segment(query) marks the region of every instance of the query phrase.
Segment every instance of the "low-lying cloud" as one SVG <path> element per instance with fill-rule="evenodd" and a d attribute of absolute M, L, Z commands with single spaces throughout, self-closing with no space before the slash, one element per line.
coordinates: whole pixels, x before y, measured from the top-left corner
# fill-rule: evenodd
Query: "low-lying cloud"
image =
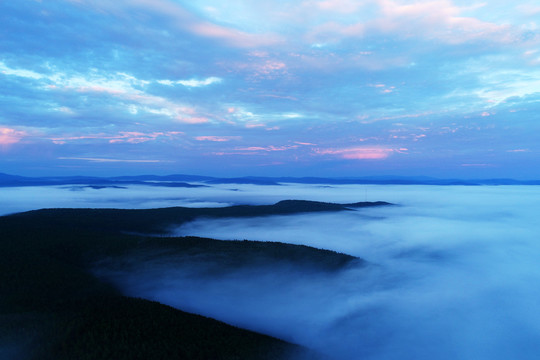
<path fill-rule="evenodd" d="M 538 188 L 524 186 L 498 187 L 369 186 L 367 196 L 401 205 L 335 213 L 319 213 L 239 219 L 202 219 L 177 228 L 175 235 L 194 235 L 225 239 L 244 239 L 304 244 L 343 252 L 364 258 L 372 264 L 366 267 L 351 267 L 336 273 L 313 272 L 298 266 L 258 266 L 214 273 L 211 277 L 200 269 L 204 262 L 162 260 L 134 261 L 131 270 L 109 271 L 108 277 L 130 295 L 144 297 L 308 346 L 339 359 L 535 359 L 540 351 L 540 290 L 536 285 L 540 280 L 537 262 L 540 255 L 540 245 L 537 240 L 540 227 L 536 223 Z M 353 186 L 324 188 L 309 186 L 298 192 L 299 197 L 310 195 L 317 200 L 350 202 L 366 196 L 365 187 Z M 281 187 L 287 192 L 291 187 Z"/>
<path fill-rule="evenodd" d="M 538 215 L 540 211 L 538 201 L 540 188 L 533 186 L 357 186 L 353 185 L 333 186 L 307 185 L 266 186 L 227 184 L 196 188 L 180 188 L 137 186 L 98 189 L 62 186 L 17 188 L 0 188 L 0 208 L 3 213 L 46 207 L 95 207 L 144 208 L 168 206 L 223 206 L 233 204 L 269 204 L 286 199 L 304 199 L 345 203 L 360 201 L 388 201 L 399 205 L 333 213 L 318 213 L 233 219 L 201 219 L 174 229 L 174 235 L 195 235 L 227 240 L 244 239 L 302 244 L 346 253 L 366 259 L 370 265 L 349 267 L 339 272 L 314 271 L 297 264 L 261 264 L 222 270 L 200 257 L 142 254 L 99 265 L 95 271 L 118 285 L 126 294 L 150 299 L 304 345 L 340 359 L 536 359 L 540 351 L 540 298 L 538 261 L 540 252 Z"/>

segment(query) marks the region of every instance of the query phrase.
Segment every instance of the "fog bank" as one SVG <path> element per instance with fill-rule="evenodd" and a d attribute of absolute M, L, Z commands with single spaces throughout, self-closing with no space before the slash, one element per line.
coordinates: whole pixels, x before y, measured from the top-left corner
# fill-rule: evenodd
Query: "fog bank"
<path fill-rule="evenodd" d="M 540 280 L 540 268 L 536 265 L 540 257 L 539 226 L 535 218 L 540 212 L 539 198 L 540 188 L 523 186 L 478 187 L 396 186 L 368 186 L 368 200 L 381 200 L 401 204 L 397 206 L 361 209 L 349 212 L 304 214 L 243 219 L 202 219 L 175 229 L 175 235 L 193 235 L 224 239 L 246 239 L 304 244 L 343 252 L 364 258 L 374 265 L 365 268 L 350 268 L 338 273 L 313 273 L 297 267 L 263 267 L 240 269 L 206 276 L 194 266 L 196 259 L 188 261 L 150 259 L 108 275 L 128 294 L 147 298 L 302 344 L 331 355 L 338 359 L 536 359 L 540 351 L 540 290 L 536 285 Z M 275 197 L 344 202 L 363 201 L 366 195 L 366 186 L 323 187 L 281 187 L 286 193 L 266 193 L 267 187 L 260 187 L 260 201 L 274 202 Z M 241 200 L 256 199 L 256 192 L 247 187 L 235 192 Z M 288 193 L 294 188 L 297 194 Z"/>
<path fill-rule="evenodd" d="M 360 201 L 389 201 L 399 206 L 368 208 L 336 213 L 318 213 L 235 219 L 201 219 L 175 229 L 174 235 L 196 235 L 228 240 L 245 239 L 303 244 L 348 253 L 365 259 L 373 265 L 366 267 L 352 267 L 336 273 L 315 272 L 300 266 L 264 264 L 219 272 L 199 258 L 180 258 L 162 255 L 125 258 L 122 266 L 105 265 L 97 271 L 117 284 L 126 294 L 147 298 L 301 344 L 332 355 L 338 359 L 536 359 L 540 353 L 540 290 L 536 285 L 540 279 L 540 247 L 538 222 L 540 186 L 438 186 L 356 185 L 332 186 L 304 185 L 263 186 L 227 184 L 203 188 L 166 188 L 142 186 L 130 186 L 124 189 L 113 188 L 55 187 L 0 188 L 0 213 L 6 213 L 48 207 L 93 207 L 144 208 L 174 206 L 225 206 L 235 204 L 271 204 L 284 199 L 299 199 L 346 203 Z M 2 347 L 1 353 L 11 355 L 13 348 Z"/>

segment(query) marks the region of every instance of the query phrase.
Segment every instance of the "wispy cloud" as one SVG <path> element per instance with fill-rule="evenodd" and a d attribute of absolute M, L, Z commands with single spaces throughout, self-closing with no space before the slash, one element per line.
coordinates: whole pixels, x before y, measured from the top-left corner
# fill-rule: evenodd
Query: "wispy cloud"
<path fill-rule="evenodd" d="M 526 153 L 531 151 L 528 149 L 513 149 L 511 150 L 507 150 L 507 152 L 516 153 Z"/>
<path fill-rule="evenodd" d="M 235 148 L 235 150 L 240 151 L 262 151 L 266 152 L 283 151 L 294 149 L 298 148 L 298 145 L 279 146 L 275 146 L 272 145 L 268 146 L 263 146 L 265 147 L 257 146 L 245 147 Z"/>
<path fill-rule="evenodd" d="M 451 44 L 459 44 L 475 41 L 488 41 L 496 43 L 509 43 L 522 40 L 519 35 L 521 30 L 506 23 L 499 24 L 469 15 L 464 15 L 480 7 L 459 7 L 449 0 L 437 0 L 417 1 L 413 3 L 391 0 L 375 0 L 363 2 L 358 2 L 343 0 L 311 1 L 315 8 L 330 14 L 326 16 L 327 21 L 311 29 L 310 34 L 311 38 L 333 39 L 337 40 L 370 36 L 379 34 L 390 35 L 403 39 L 410 38 L 422 38 L 426 40 L 436 40 Z M 340 21 L 338 15 L 355 13 L 362 20 L 354 23 L 347 21 Z M 332 18 L 331 13 L 337 14 Z"/>
<path fill-rule="evenodd" d="M 355 148 L 333 149 L 315 149 L 314 153 L 318 155 L 331 155 L 339 157 L 344 159 L 355 160 L 380 160 L 388 158 L 392 153 L 397 152 L 405 152 L 408 150 L 404 148 L 397 149 L 378 147 L 353 147 Z"/>
<path fill-rule="evenodd" d="M 202 37 L 216 40 L 238 48 L 250 48 L 274 45 L 282 41 L 281 37 L 275 34 L 268 33 L 264 34 L 256 32 L 248 32 L 240 30 L 236 28 L 214 23 L 200 17 L 189 11 L 179 2 L 164 0 L 139 0 L 135 1 L 125 0 L 120 0 L 113 2 L 96 1 L 88 5 L 99 11 L 104 11 L 117 12 L 128 9 L 133 9 L 142 10 L 162 19 L 170 26 L 182 31 L 187 31 L 195 35 Z"/>
<path fill-rule="evenodd" d="M 154 141 L 160 138 L 173 139 L 185 133 L 176 131 L 160 132 L 155 132 L 147 133 L 132 131 L 123 131 L 114 135 L 101 133 L 101 134 L 78 135 L 74 136 L 62 136 L 49 138 L 53 143 L 62 145 L 70 142 L 85 140 L 99 140 L 106 141 L 111 144 L 124 143 L 136 144 L 150 141 Z"/>
<path fill-rule="evenodd" d="M 200 141 L 223 142 L 226 142 L 234 140 L 238 140 L 242 138 L 239 136 L 197 136 L 196 135 L 195 140 Z"/>
<path fill-rule="evenodd" d="M 190 31 L 198 35 L 222 41 L 234 46 L 242 48 L 252 48 L 262 46 L 275 45 L 283 41 L 280 37 L 273 34 L 254 34 L 248 33 L 231 28 L 207 22 L 194 22 L 185 27 Z"/>
<path fill-rule="evenodd" d="M 205 123 L 209 121 L 207 116 L 198 112 L 193 106 L 188 105 L 171 100 L 165 97 L 152 94 L 146 91 L 145 87 L 151 81 L 142 80 L 123 72 L 109 73 L 101 73 L 97 71 L 93 71 L 87 74 L 69 74 L 58 71 L 53 74 L 42 74 L 24 69 L 7 67 L 4 63 L 0 63 L 6 75 L 28 78 L 43 81 L 42 87 L 51 92 L 74 91 L 78 93 L 110 96 L 122 101 L 113 104 L 120 107 L 125 111 L 134 114 L 141 112 L 166 116 L 176 121 L 191 124 Z M 198 87 L 222 81 L 218 78 L 212 77 L 202 80 L 183 80 L 176 82 L 185 86 Z M 60 110 L 69 108 L 60 106 L 55 108 Z"/>
<path fill-rule="evenodd" d="M 102 158 L 82 157 L 60 157 L 57 159 L 64 160 L 79 160 L 92 162 L 103 163 L 160 163 L 169 162 L 171 161 L 164 160 L 142 159 L 129 159 L 107 158 Z"/>
<path fill-rule="evenodd" d="M 176 84 L 182 85 L 186 87 L 195 87 L 195 88 L 207 86 L 213 84 L 220 83 L 224 80 L 218 77 L 210 77 L 200 80 L 199 79 L 181 80 L 174 81 L 168 80 L 159 80 L 156 82 L 163 85 L 172 86 Z"/>
<path fill-rule="evenodd" d="M 5 65 L 5 63 L 0 61 L 0 72 L 5 75 L 9 75 L 14 76 L 26 78 L 38 80 L 44 78 L 45 76 L 31 70 L 21 69 L 11 68 Z"/>

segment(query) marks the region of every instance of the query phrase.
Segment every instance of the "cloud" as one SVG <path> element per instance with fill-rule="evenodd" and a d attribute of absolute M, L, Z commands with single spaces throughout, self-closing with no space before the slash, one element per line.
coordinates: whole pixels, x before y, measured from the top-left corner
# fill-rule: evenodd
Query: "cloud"
<path fill-rule="evenodd" d="M 12 145 L 19 142 L 24 137 L 28 136 L 28 133 L 26 131 L 22 131 L 11 128 L 5 127 L 0 127 L 0 148 L 6 149 Z"/>
<path fill-rule="evenodd" d="M 120 136 L 116 138 L 109 140 L 110 143 L 120 143 L 125 142 L 134 144 L 141 143 L 149 141 L 153 141 L 159 138 L 163 137 L 168 138 L 172 138 L 177 136 L 183 134 L 183 132 L 170 131 L 172 132 L 154 132 L 150 133 L 132 132 L 120 132 Z"/>
<path fill-rule="evenodd" d="M 266 152 L 283 151 L 294 149 L 298 148 L 298 145 L 281 146 L 277 146 L 269 145 L 271 146 L 266 146 L 262 147 L 258 146 L 245 147 L 241 148 L 237 148 L 234 150 L 243 151 L 262 151 Z"/>
<path fill-rule="evenodd" d="M 513 97 L 525 97 L 529 95 L 540 94 L 540 71 L 531 69 L 522 69 L 518 68 L 512 69 L 503 69 L 488 72 L 481 77 L 482 85 L 479 89 L 474 90 L 473 94 L 486 101 L 494 105 L 500 104 Z"/>
<path fill-rule="evenodd" d="M 316 146 L 317 144 L 306 142 L 295 141 L 294 143 L 297 144 L 307 146 Z"/>
<path fill-rule="evenodd" d="M 413 38 L 421 38 L 425 40 L 435 40 L 450 44 L 459 44 L 476 41 L 486 41 L 509 44 L 520 40 L 519 35 L 519 30 L 507 24 L 498 24 L 482 20 L 478 18 L 463 16 L 464 12 L 474 10 L 474 7 L 458 7 L 448 0 L 437 0 L 419 1 L 412 3 L 405 3 L 393 0 L 374 0 L 361 3 L 344 0 L 330 0 L 328 1 L 316 2 L 316 6 L 323 11 L 331 11 L 339 13 L 355 13 L 363 20 L 353 23 L 340 21 L 339 18 L 329 17 L 327 21 L 314 27 L 309 31 L 311 39 L 325 38 L 338 40 L 376 35 L 392 35 L 402 39 Z M 372 15 L 368 18 L 361 16 L 363 12 Z"/>
<path fill-rule="evenodd" d="M 318 8 L 323 11 L 331 11 L 348 14 L 356 11 L 360 8 L 364 6 L 361 1 L 351 0 L 327 0 L 323 1 L 317 1 L 313 4 L 308 5 L 314 5 Z"/>
<path fill-rule="evenodd" d="M 119 0 L 110 5 L 108 1 L 97 0 L 90 5 L 97 11 L 108 11 L 124 16 L 126 9 L 135 9 L 144 11 L 160 18 L 168 25 L 181 31 L 186 31 L 198 36 L 223 42 L 230 46 L 241 48 L 251 48 L 265 46 L 270 46 L 282 42 L 281 38 L 274 34 L 251 33 L 223 25 L 210 22 L 186 10 L 186 8 L 180 4 L 173 1 L 163 0 Z"/>
<path fill-rule="evenodd" d="M 376 148 L 355 147 L 357 148 L 333 149 L 314 149 L 315 154 L 320 155 L 333 155 L 344 159 L 357 160 L 368 160 L 366 159 L 380 160 L 385 159 L 395 152 L 403 152 L 408 149 L 402 149 L 398 150 L 386 148 L 382 148 L 374 147 Z"/>
<path fill-rule="evenodd" d="M 369 261 L 370 265 L 321 276 L 309 269 L 303 272 L 294 264 L 286 268 L 275 265 L 211 272 L 212 276 L 205 276 L 205 270 L 214 269 L 202 256 L 168 257 L 146 253 L 131 257 L 124 256 L 117 262 L 102 262 L 100 270 L 127 294 L 147 298 L 286 339 L 323 352 L 333 359 L 494 359 L 536 359 L 538 352 L 539 290 L 532 285 L 540 280 L 537 263 L 540 249 L 537 239 L 540 229 L 535 217 L 538 212 L 538 189 L 533 187 L 453 186 L 334 186 L 321 189 L 319 185 L 289 185 L 263 189 L 242 185 L 226 200 L 236 203 L 267 204 L 290 198 L 346 203 L 365 200 L 383 200 L 402 205 L 333 213 L 315 213 L 257 218 L 203 219 L 185 224 L 174 232 L 179 236 L 200 236 L 227 240 L 240 239 L 283 242 L 328 249 L 358 256 Z M 204 199 L 199 192 L 211 189 L 194 190 L 199 199 Z"/>
<path fill-rule="evenodd" d="M 263 155 L 265 156 L 275 152 L 279 153 L 286 152 L 290 150 L 294 150 L 300 148 L 300 145 L 304 145 L 296 142 L 295 141 L 295 145 L 289 145 L 275 146 L 277 145 L 259 146 L 236 147 L 231 151 L 224 151 L 214 152 L 213 155 L 221 156 L 232 155 Z"/>
<path fill-rule="evenodd" d="M 238 140 L 242 137 L 238 136 L 198 136 L 194 138 L 198 141 L 202 141 L 221 142 L 227 142 L 233 140 Z"/>
<path fill-rule="evenodd" d="M 173 120 L 190 124 L 199 124 L 209 122 L 208 116 L 200 113 L 192 106 L 176 102 L 165 97 L 149 93 L 146 87 L 151 82 L 139 79 L 129 74 L 122 72 L 111 73 L 95 71 L 91 71 L 87 74 L 62 72 L 57 70 L 52 74 L 43 74 L 24 69 L 7 67 L 4 63 L 0 63 L 6 75 L 28 78 L 43 81 L 42 88 L 52 92 L 69 92 L 74 91 L 78 93 L 108 96 L 121 101 L 113 102 L 112 106 L 118 107 L 132 114 L 136 114 L 140 111 L 165 116 Z M 221 78 L 211 77 L 203 80 L 181 80 L 176 83 L 191 87 L 200 87 L 220 82 Z M 54 108 L 66 112 L 67 109 L 74 111 L 65 106 L 58 106 Z"/>
<path fill-rule="evenodd" d="M 208 77 L 208 78 L 201 80 L 196 79 L 184 80 L 170 81 L 172 80 L 158 80 L 157 83 L 159 83 L 163 85 L 172 86 L 176 84 L 178 84 L 182 85 L 186 87 L 202 87 L 217 83 L 221 83 L 223 81 L 221 78 L 215 77 Z"/>
<path fill-rule="evenodd" d="M 139 159 L 129 159 L 107 158 L 102 158 L 82 157 L 58 157 L 58 159 L 63 160 L 80 160 L 92 162 L 103 163 L 158 163 L 169 162 L 171 161 L 161 160 Z"/>
<path fill-rule="evenodd" d="M 185 27 L 190 31 L 198 35 L 224 41 L 229 44 L 237 47 L 246 48 L 275 45 L 282 41 L 278 36 L 270 34 L 251 34 L 234 29 L 219 25 L 207 22 L 194 22 Z"/>
<path fill-rule="evenodd" d="M 183 132 L 174 131 L 162 132 L 156 132 L 146 133 L 134 131 L 122 131 L 115 135 L 101 133 L 99 134 L 94 134 L 71 136 L 62 136 L 49 138 L 56 144 L 64 144 L 68 142 L 83 140 L 102 140 L 107 141 L 112 144 L 121 143 L 127 143 L 136 144 L 150 141 L 154 141 L 160 138 L 171 139 L 183 134 Z"/>
<path fill-rule="evenodd" d="M 517 8 L 523 15 L 528 16 L 535 16 L 539 14 L 540 14 L 540 6 L 536 5 L 528 4 L 524 4 L 522 5 L 518 5 Z"/>
<path fill-rule="evenodd" d="M 511 150 L 507 150 L 507 152 L 517 153 L 521 153 L 530 152 L 530 150 L 528 149 L 513 149 Z"/>
<path fill-rule="evenodd" d="M 30 127 L 40 128 L 48 136 L 31 136 L 26 139 L 4 134 L 3 142 L 40 142 L 62 153 L 92 143 L 145 144 L 154 151 L 173 152 L 176 145 L 160 132 L 176 129 L 185 131 L 191 158 L 203 157 L 201 140 L 221 142 L 220 151 L 243 151 L 225 148 L 225 140 L 241 134 L 243 148 L 291 145 L 300 138 L 328 152 L 320 157 L 302 154 L 313 162 L 321 160 L 330 167 L 331 161 L 348 166 L 339 159 L 393 156 L 396 152 L 341 150 L 362 145 L 375 147 L 388 141 L 392 147 L 416 147 L 409 160 L 437 162 L 443 148 L 450 150 L 459 145 L 465 148 L 453 152 L 472 154 L 490 148 L 504 154 L 507 149 L 534 148 L 530 139 L 537 126 L 533 121 L 538 101 L 538 21 L 528 15 L 537 8 L 489 2 L 472 6 L 453 0 L 310 0 L 249 2 L 233 0 L 231 4 L 214 0 L 205 3 L 181 0 L 76 0 L 51 2 L 3 2 L 0 11 L 6 15 L 3 25 L 11 36 L 3 38 L 0 62 L 0 123 L 7 128 L 30 131 Z M 472 132 L 449 133 L 390 133 L 396 120 L 405 124 L 429 125 L 438 130 L 437 122 L 454 122 L 452 129 L 463 129 L 462 124 L 489 118 L 499 129 L 475 133 L 475 142 L 459 141 Z M 517 117 L 507 113 L 510 105 L 524 116 Z M 474 162 L 489 163 L 494 160 L 474 156 Z M 261 150 L 243 153 L 269 154 L 276 150 Z M 292 157 L 283 160 L 292 168 L 296 165 Z M 248 156 L 242 171 L 251 171 Z M 497 132 L 507 127 L 505 141 Z M 483 111 L 497 116 L 480 118 Z M 50 141 L 71 146 L 51 146 Z M 357 138 L 374 139 L 361 144 Z M 460 158 L 453 166 L 469 161 Z M 308 167 L 295 170 L 313 172 Z M 284 158 L 296 152 L 281 153 Z M 500 143 L 489 141 L 498 136 Z M 84 29 L 98 29 L 88 34 Z M 368 166 L 382 166 L 382 161 Z M 16 151 L 27 151 L 17 145 Z M 103 139 L 90 139 L 101 134 Z"/>
<path fill-rule="evenodd" d="M 5 63 L 0 61 L 0 72 L 5 75 L 15 76 L 20 77 L 38 80 L 42 79 L 46 76 L 30 70 L 22 69 L 17 69 L 11 68 L 5 65 Z"/>
<path fill-rule="evenodd" d="M 227 61 L 223 63 L 223 66 L 227 68 L 229 71 L 234 70 L 234 71 L 245 75 L 248 80 L 252 82 L 259 82 L 265 80 L 286 79 L 290 77 L 287 64 L 284 59 L 263 57 L 250 53 L 250 58 L 246 60 L 246 59 Z"/>

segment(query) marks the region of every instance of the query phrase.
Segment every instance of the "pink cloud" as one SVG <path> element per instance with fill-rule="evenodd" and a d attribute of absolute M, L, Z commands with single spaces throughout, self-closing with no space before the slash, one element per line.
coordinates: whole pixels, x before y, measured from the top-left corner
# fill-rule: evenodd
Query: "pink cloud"
<path fill-rule="evenodd" d="M 198 136 L 194 138 L 199 141 L 203 141 L 222 142 L 227 142 L 233 140 L 237 140 L 241 138 L 238 136 Z"/>
<path fill-rule="evenodd" d="M 502 43 L 509 43 L 520 39 L 509 25 L 483 21 L 477 18 L 462 16 L 464 12 L 475 8 L 474 6 L 468 8 L 455 6 L 450 0 L 417 1 L 409 3 L 393 0 L 374 0 L 366 2 L 360 2 L 344 0 L 329 0 L 317 2 L 317 6 L 322 10 L 349 13 L 365 11 L 361 7 L 367 5 L 372 7 L 375 11 L 370 20 L 359 22 L 354 24 L 329 21 L 313 28 L 308 37 L 313 41 L 337 41 L 349 37 L 362 37 L 367 34 L 380 33 L 386 34 L 391 33 L 403 37 L 422 37 L 429 40 L 436 40 L 453 44 L 459 44 L 472 41 L 484 40 Z"/>
<path fill-rule="evenodd" d="M 401 4 L 392 0 L 378 0 L 383 16 L 373 23 L 373 27 L 383 32 L 390 32 L 401 31 L 405 36 L 418 35 L 451 43 L 462 43 L 481 39 L 499 42 L 508 42 L 513 41 L 509 35 L 509 26 L 482 21 L 476 18 L 459 16 L 463 11 L 468 9 L 458 7 L 448 0 L 436 0 L 421 2 L 416 2 L 412 4 Z M 402 32 L 405 27 L 408 31 Z"/>
<path fill-rule="evenodd" d="M 187 26 L 187 29 L 195 34 L 224 41 L 236 47 L 255 47 L 273 45 L 282 41 L 277 36 L 265 34 L 251 34 L 223 26 L 207 22 L 193 22 Z"/>
<path fill-rule="evenodd" d="M 175 26 L 181 30 L 186 30 L 197 35 L 222 41 L 237 47 L 256 47 L 272 45 L 282 41 L 281 37 L 271 34 L 252 34 L 224 26 L 215 24 L 202 20 L 193 14 L 185 10 L 180 4 L 167 0 L 120 0 L 109 3 L 105 2 L 97 6 L 100 12 L 104 6 L 109 11 L 119 12 L 123 10 L 127 7 L 137 8 L 144 11 L 156 13 L 168 20 Z"/>
<path fill-rule="evenodd" d="M 248 79 L 254 81 L 258 81 L 262 79 L 275 79 L 280 77 L 289 76 L 287 64 L 281 59 L 256 56 L 253 55 L 244 61 L 230 62 L 224 62 L 222 65 L 237 72 L 242 72 L 246 73 Z"/>
<path fill-rule="evenodd" d="M 209 119 L 205 117 L 199 116 L 194 116 L 192 117 L 188 116 L 184 116 L 180 115 L 176 117 L 176 121 L 177 120 L 184 123 L 191 124 L 198 124 L 205 123 L 209 122 Z"/>
<path fill-rule="evenodd" d="M 251 147 L 237 148 L 234 150 L 241 151 L 262 151 L 267 152 L 280 151 L 284 151 L 292 149 L 295 149 L 299 147 L 298 145 L 279 146 L 275 146 L 271 145 L 270 146 L 262 147 L 253 146 Z"/>
<path fill-rule="evenodd" d="M 161 137 L 171 137 L 176 136 L 182 134 L 179 132 L 154 132 L 150 133 L 132 132 L 120 132 L 120 135 L 114 138 L 109 141 L 111 143 L 120 143 L 124 142 L 134 144 L 142 143 L 155 140 Z"/>
<path fill-rule="evenodd" d="M 19 142 L 20 140 L 28 135 L 25 131 L 21 131 L 10 128 L 4 127 L 0 127 L 0 147 L 5 148 L 7 148 L 12 145 Z"/>
<path fill-rule="evenodd" d="M 245 128 L 251 129 L 260 128 L 264 128 L 264 130 L 269 131 L 275 131 L 280 129 L 280 127 L 278 126 L 269 127 L 265 124 L 257 123 L 246 123 L 245 126 Z"/>
<path fill-rule="evenodd" d="M 267 149 L 263 147 L 246 147 L 244 148 L 236 148 L 236 150 L 243 151 L 264 151 Z"/>
<path fill-rule="evenodd" d="M 118 89 L 95 85 L 96 86 L 84 86 L 76 87 L 74 91 L 86 93 L 84 92 L 89 92 L 106 93 L 114 95 L 121 95 L 126 94 L 126 91 Z"/>
<path fill-rule="evenodd" d="M 256 128 L 263 127 L 267 126 L 265 124 L 255 123 L 248 123 L 244 126 L 247 128 Z"/>
<path fill-rule="evenodd" d="M 385 148 L 364 148 L 358 147 L 356 148 L 334 149 L 316 149 L 315 153 L 319 155 L 334 155 L 346 159 L 362 160 L 369 159 L 383 159 L 387 158 L 391 154 L 397 150 Z"/>
<path fill-rule="evenodd" d="M 146 133 L 134 132 L 120 132 L 121 135 L 118 138 L 109 140 L 109 143 L 121 143 L 125 142 L 129 143 L 134 144 L 142 143 L 155 140 L 158 136 L 162 136 L 165 134 L 159 132 L 144 134 Z"/>
<path fill-rule="evenodd" d="M 275 60 L 271 61 L 268 61 L 259 67 L 259 70 L 261 73 L 268 74 L 277 70 L 281 70 L 286 68 L 286 64 L 280 61 L 276 61 Z"/>

